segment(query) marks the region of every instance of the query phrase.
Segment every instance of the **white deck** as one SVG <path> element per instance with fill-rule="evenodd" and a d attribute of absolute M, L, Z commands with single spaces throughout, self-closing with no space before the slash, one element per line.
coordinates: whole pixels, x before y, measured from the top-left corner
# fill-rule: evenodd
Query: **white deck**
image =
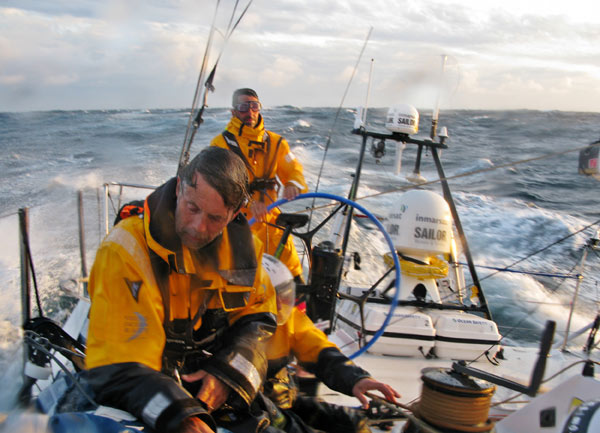
<path fill-rule="evenodd" d="M 453 361 L 442 359 L 407 358 L 368 354 L 368 352 L 353 361 L 368 371 L 377 379 L 394 387 L 403 396 L 398 400 L 404 404 L 409 404 L 418 399 L 421 393 L 421 370 L 428 367 L 450 368 Z M 538 356 L 539 348 L 531 347 L 504 347 L 504 354 L 505 358 L 498 366 L 491 364 L 484 356 L 470 366 L 519 383 L 523 385 L 529 385 L 533 368 Z M 580 359 L 576 355 L 553 350 L 548 358 L 544 378 L 548 378 L 568 365 L 572 364 Z M 319 390 L 319 395 L 327 401 L 356 407 L 359 403 L 357 399 L 333 391 L 321 384 Z M 576 365 L 548 383 L 542 383 L 540 394 L 546 392 L 572 376 L 580 374 L 583 368 L 583 362 Z M 496 406 L 491 409 L 490 414 L 505 416 L 526 405 L 522 403 Z M 492 402 L 500 401 L 519 393 L 498 386 Z M 393 433 L 400 432 L 405 421 L 399 421 L 394 424 Z M 532 400 L 524 394 L 515 399 L 521 402 Z M 544 432 L 559 432 L 563 430 L 543 429 Z M 564 420 L 558 420 L 559 428 Z M 596 372 L 596 380 L 600 376 Z M 600 398 L 600 393 L 595 397 Z"/>

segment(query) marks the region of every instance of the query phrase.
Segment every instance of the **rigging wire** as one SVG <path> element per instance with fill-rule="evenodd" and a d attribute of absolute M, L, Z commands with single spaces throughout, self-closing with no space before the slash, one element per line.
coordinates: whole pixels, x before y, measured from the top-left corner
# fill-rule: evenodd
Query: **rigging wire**
<path fill-rule="evenodd" d="M 541 302 L 536 304 L 533 308 L 526 312 L 521 319 L 515 325 L 508 328 L 508 332 L 502 335 L 500 341 L 496 344 L 501 344 L 502 341 L 510 335 L 526 320 L 541 307 L 545 303 Z M 572 236 L 596 224 L 600 223 L 600 220 L 598 220 L 591 224 L 576 232 L 565 237 L 534 253 L 534 254 L 538 254 L 539 252 L 543 251 Z M 469 365 L 474 362 L 475 362 L 485 354 L 484 353 L 468 363 Z M 516 262 L 517 263 L 533 256 L 531 253 L 530 255 Z M 497 271 L 496 273 L 490 275 L 490 276 L 495 275 L 501 271 Z"/>
<path fill-rule="evenodd" d="M 566 279 L 561 279 L 558 285 L 552 289 L 555 291 L 559 290 Z M 567 275 L 571 275 L 572 273 L 578 265 L 578 264 L 576 261 L 571 268 L 567 273 Z"/>
<path fill-rule="evenodd" d="M 331 129 L 329 130 L 324 152 L 319 172 L 317 178 L 317 182 L 315 188 L 315 192 L 318 192 L 318 190 L 327 153 L 330 146 L 332 137 L 333 131 L 337 123 L 346 97 L 353 79 L 355 75 L 361 60 L 362 56 L 370 38 L 371 34 L 374 28 L 371 26 L 366 37 L 355 65 L 342 97 L 340 104 L 337 109 Z"/>
<path fill-rule="evenodd" d="M 196 109 L 201 90 L 202 83 L 203 83 L 209 55 L 212 42 L 212 38 L 215 30 L 216 19 L 219 7 L 220 0 L 217 0 L 209 35 L 206 46 L 194 95 L 185 135 L 178 164 L 178 170 L 187 163 L 189 156 L 189 150 L 195 131 L 199 126 L 194 119 L 194 112 Z"/>
<path fill-rule="evenodd" d="M 217 67 L 227 44 L 231 36 L 252 4 L 253 0 L 249 0 L 245 7 L 233 25 L 235 15 L 240 0 L 236 0 L 228 25 L 225 35 L 223 44 L 216 61 L 203 86 L 204 77 L 213 35 L 216 30 L 215 23 L 218 8 L 219 4 L 218 0 L 208 41 L 199 76 L 186 131 L 184 142 L 178 166 L 178 171 L 189 162 L 190 149 L 196 133 L 199 127 L 203 122 L 203 117 L 204 110 L 207 106 L 207 101 L 208 93 L 215 90 L 213 83 Z M 204 87 L 201 106 L 197 107 L 202 87 Z M 199 110 L 194 118 L 194 110 Z"/>
<path fill-rule="evenodd" d="M 374 27 L 370 26 L 368 32 L 350 77 L 345 89 L 339 105 L 336 112 L 332 125 L 328 133 L 327 140 L 324 151 L 314 191 L 316 193 L 318 192 L 321 178 L 327 153 L 330 146 L 333 132 L 339 118 L 344 102 L 365 50 L 372 33 Z M 316 198 L 313 198 L 312 204 L 310 207 L 309 221 L 307 227 L 310 232 L 312 220 L 314 204 Z"/>

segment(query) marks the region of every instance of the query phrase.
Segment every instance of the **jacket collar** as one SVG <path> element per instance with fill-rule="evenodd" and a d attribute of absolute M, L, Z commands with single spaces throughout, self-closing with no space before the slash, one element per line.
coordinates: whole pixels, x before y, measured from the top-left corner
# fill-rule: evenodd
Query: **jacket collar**
<path fill-rule="evenodd" d="M 262 113 L 259 118 L 256 126 L 252 128 L 246 125 L 238 118 L 233 116 L 230 121 L 226 127 L 226 130 L 233 134 L 233 135 L 237 137 L 241 137 L 245 138 L 250 141 L 262 141 L 265 133 L 264 123 Z"/>
<path fill-rule="evenodd" d="M 193 251 L 182 245 L 180 239 L 175 230 L 176 187 L 178 178 L 174 177 L 158 188 L 146 198 L 144 205 L 144 226 L 148 247 L 169 264 L 171 270 L 180 273 L 195 273 L 191 258 L 192 254 L 202 262 L 207 262 L 206 258 L 210 257 L 215 270 L 225 279 L 234 284 L 249 286 L 253 284 L 257 266 L 257 262 L 252 235 L 246 219 L 241 213 L 232 221 L 228 225 L 222 234 L 202 249 Z"/>

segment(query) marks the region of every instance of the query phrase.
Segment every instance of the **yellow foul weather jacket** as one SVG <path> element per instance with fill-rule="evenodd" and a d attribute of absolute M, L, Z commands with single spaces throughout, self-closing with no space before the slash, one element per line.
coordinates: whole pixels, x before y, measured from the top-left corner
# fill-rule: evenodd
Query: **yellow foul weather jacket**
<path fill-rule="evenodd" d="M 155 191 L 145 201 L 143 215 L 126 218 L 113 228 L 98 250 L 89 281 L 91 304 L 86 360 L 90 381 L 99 402 L 129 411 L 157 431 L 166 431 L 176 427 L 187 416 L 200 416 L 215 427 L 205 408 L 173 379 L 174 368 L 186 374 L 202 369 L 215 376 L 231 388 L 237 398 L 248 404 L 259 389 L 266 367 L 261 343 L 274 332 L 276 308 L 274 290 L 267 275 L 259 264 L 263 244 L 252 235 L 244 218 L 240 216 L 233 220 L 215 241 L 198 251 L 191 251 L 182 245 L 176 233 L 174 220 L 176 179 L 173 178 Z"/>
<path fill-rule="evenodd" d="M 345 356 L 333 342 L 329 341 L 326 335 L 316 327 L 310 318 L 296 306 L 286 323 L 277 327 L 277 331 L 268 342 L 266 352 L 268 360 L 267 382 L 265 386 L 265 394 L 271 398 L 279 406 L 285 409 L 289 408 L 293 403 L 294 396 L 289 396 L 289 388 L 294 386 L 289 379 L 286 366 L 295 359 L 304 368 L 308 371 L 315 374 L 317 378 L 330 388 L 348 395 L 352 395 L 352 388 L 361 378 L 370 377 L 369 373 L 358 366 Z"/>
<path fill-rule="evenodd" d="M 291 151 L 286 140 L 281 136 L 264 128 L 264 122 L 261 114 L 257 125 L 253 128 L 246 126 L 237 117 L 232 117 L 223 133 L 213 138 L 210 144 L 216 146 L 232 150 L 242 158 L 248 170 L 252 200 L 264 202 L 268 206 L 277 200 L 278 189 L 280 185 L 292 184 L 298 187 L 301 193 L 307 192 L 308 188 L 304 178 L 302 166 Z M 265 245 L 266 253 L 274 254 L 281 237 L 282 231 L 263 223 L 257 222 L 250 228 Z M 282 262 L 286 264 L 294 276 L 302 274 L 302 268 L 290 237 L 280 258 Z M 273 224 L 281 211 L 274 209 L 266 216 L 266 221 Z M 249 208 L 245 207 L 241 212 L 249 219 L 253 217 Z"/>

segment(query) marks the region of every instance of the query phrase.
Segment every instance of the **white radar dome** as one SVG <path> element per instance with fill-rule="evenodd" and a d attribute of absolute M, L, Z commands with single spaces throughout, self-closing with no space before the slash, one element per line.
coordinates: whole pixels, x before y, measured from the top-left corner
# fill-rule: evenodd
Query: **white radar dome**
<path fill-rule="evenodd" d="M 409 104 L 396 104 L 389 108 L 386 120 L 385 127 L 392 132 L 408 134 L 415 134 L 418 132 L 419 118 L 419 114 L 415 107 Z"/>
<path fill-rule="evenodd" d="M 452 230 L 452 219 L 449 206 L 442 196 L 434 192 L 423 190 L 411 190 L 401 195 L 390 212 L 386 228 L 391 237 L 397 251 L 406 255 L 426 261 L 429 257 L 441 254 L 447 254 L 451 252 L 451 248 L 453 235 Z"/>

